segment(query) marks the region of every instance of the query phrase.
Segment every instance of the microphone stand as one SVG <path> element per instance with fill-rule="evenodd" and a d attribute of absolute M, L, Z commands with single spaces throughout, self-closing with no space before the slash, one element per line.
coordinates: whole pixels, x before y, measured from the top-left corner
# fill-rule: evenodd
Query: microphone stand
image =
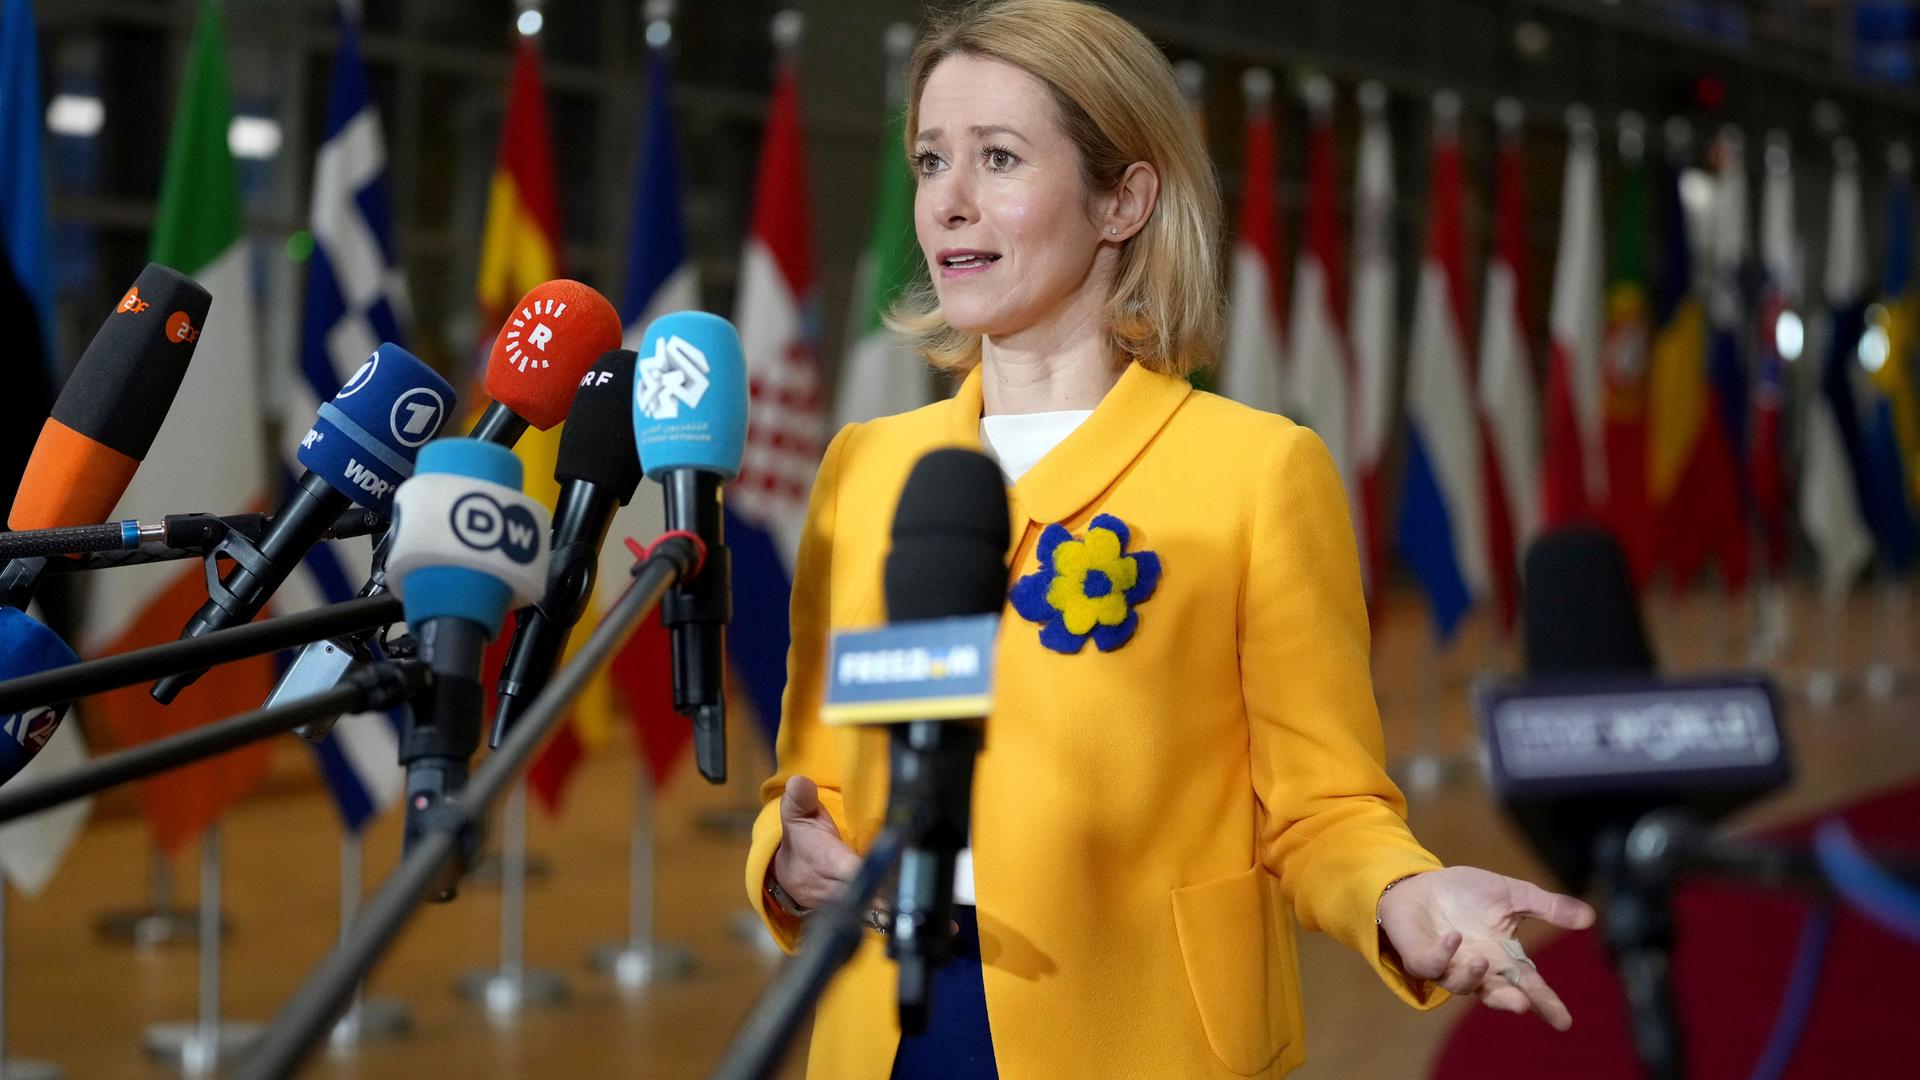
<path fill-rule="evenodd" d="M 388 709 L 412 697 L 431 682 L 431 673 L 421 661 L 405 660 L 359 667 L 344 677 L 339 687 L 289 704 L 255 710 L 95 759 L 82 766 L 29 785 L 10 788 L 0 795 L 0 824 L 128 781 L 140 779 L 294 729 L 322 715 Z"/>
<path fill-rule="evenodd" d="M 490 807 L 502 796 L 599 670 L 611 658 L 634 625 L 657 606 L 668 588 L 701 562 L 694 538 L 674 534 L 659 542 L 633 570 L 635 579 L 573 657 L 524 713 L 501 746 L 476 769 L 463 792 L 444 801 L 425 821 L 417 843 L 372 897 L 347 938 L 325 958 L 283 1008 L 236 1076 L 243 1080 L 277 1080 L 291 1075 L 324 1037 L 354 991 L 465 850 L 477 850 L 476 835 L 484 827 Z"/>
<path fill-rule="evenodd" d="M 248 657 L 392 624 L 404 617 L 400 600 L 383 595 L 348 601 L 103 658 L 36 673 L 0 682 L 0 713 L 13 712 L 141 683 L 170 673 L 200 669 Z"/>
<path fill-rule="evenodd" d="M 838 898 L 808 917 L 806 933 L 796 954 L 785 963 L 755 1003 L 709 1080 L 764 1080 L 772 1075 L 785 1051 L 833 975 L 854 955 L 866 929 L 865 911 L 900 861 L 910 843 L 928 828 L 934 817 L 932 805 L 918 801 L 879 833 L 855 875 Z"/>

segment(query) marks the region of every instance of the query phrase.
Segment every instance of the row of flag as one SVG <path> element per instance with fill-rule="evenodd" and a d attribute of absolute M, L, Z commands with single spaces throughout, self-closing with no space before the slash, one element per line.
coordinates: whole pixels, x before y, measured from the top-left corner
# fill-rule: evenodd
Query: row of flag
<path fill-rule="evenodd" d="M 1277 179 L 1272 77 L 1255 69 L 1242 81 L 1246 104 L 1244 201 L 1233 249 L 1229 331 L 1219 382 L 1221 392 L 1312 425 L 1327 442 L 1348 486 L 1371 600 L 1377 601 L 1394 546 L 1423 588 L 1438 635 L 1447 640 L 1468 612 L 1484 604 L 1505 626 L 1515 619 L 1520 557 L 1545 528 L 1592 521 L 1616 532 L 1642 585 L 1659 573 L 1685 587 L 1712 564 L 1729 591 L 1745 588 L 1757 553 L 1765 574 L 1784 574 L 1797 517 L 1831 591 L 1849 586 L 1877 556 L 1891 573 L 1906 573 L 1920 548 L 1920 411 L 1911 161 L 1900 146 L 1889 155 L 1880 291 L 1871 290 L 1858 152 L 1836 139 L 1828 211 L 1825 289 L 1806 296 L 1789 145 L 1776 133 L 1765 144 L 1758 248 L 1752 242 L 1745 139 L 1730 127 L 1715 133 L 1699 170 L 1688 124 L 1669 122 L 1656 151 L 1638 118 L 1621 118 L 1612 202 L 1601 189 L 1602 137 L 1590 113 L 1572 110 L 1546 328 L 1536 333 L 1523 200 L 1523 110 L 1512 100 L 1496 105 L 1491 237 L 1475 319 L 1470 304 L 1460 98 L 1447 91 L 1433 97 L 1427 230 L 1401 371 L 1393 235 L 1393 144 L 1381 86 L 1362 86 L 1351 226 L 1352 273 L 1342 273 L 1331 83 L 1308 79 L 1301 235 L 1289 304 L 1281 305 L 1280 225 L 1271 200 Z M 1397 427 L 1405 432 L 1397 502 L 1382 487 L 1382 468 Z"/>

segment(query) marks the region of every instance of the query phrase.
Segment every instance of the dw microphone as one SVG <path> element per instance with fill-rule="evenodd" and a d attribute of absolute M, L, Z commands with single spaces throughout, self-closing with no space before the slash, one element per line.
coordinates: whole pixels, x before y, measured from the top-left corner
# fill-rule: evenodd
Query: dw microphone
<path fill-rule="evenodd" d="M 688 311 L 661 316 L 646 328 L 633 384 L 633 426 L 644 474 L 664 487 L 666 529 L 695 533 L 706 547 L 706 561 L 691 579 L 677 582 L 662 601 L 662 622 L 670 631 L 675 709 L 693 722 L 697 766 L 707 781 L 717 784 L 726 780 L 724 628 L 731 617 L 730 554 L 723 542 L 722 483 L 738 475 L 745 442 L 748 407 L 748 389 L 740 337 L 730 322 L 712 314 Z"/>
<path fill-rule="evenodd" d="M 521 492 L 522 465 L 508 449 L 476 439 L 448 439 L 432 444 L 421 453 L 419 473 L 400 488 L 396 501 L 387 571 L 402 602 L 420 654 L 435 675 L 431 688 L 413 704 L 401 745 L 400 762 L 407 770 L 404 844 L 411 847 L 427 830 L 432 815 L 465 785 L 472 755 L 478 749 L 484 700 L 480 677 L 484 647 L 499 631 L 508 606 L 525 604 L 543 592 L 547 575 L 549 522 L 546 507 Z M 454 897 L 458 869 L 435 888 L 439 900 Z"/>
<path fill-rule="evenodd" d="M 454 402 L 453 390 L 446 380 L 399 345 L 383 343 L 328 403 L 323 404 L 301 443 L 297 458 L 306 469 L 290 495 L 272 517 L 257 547 L 240 539 L 223 543 L 218 550 L 237 562 L 216 588 L 210 580 L 210 597 L 180 634 L 186 639 L 250 621 L 351 503 L 382 512 L 392 505 L 394 489 L 411 474 L 416 453 L 439 432 Z M 190 672 L 160 680 L 151 691 L 154 699 L 167 704 L 205 672 Z"/>

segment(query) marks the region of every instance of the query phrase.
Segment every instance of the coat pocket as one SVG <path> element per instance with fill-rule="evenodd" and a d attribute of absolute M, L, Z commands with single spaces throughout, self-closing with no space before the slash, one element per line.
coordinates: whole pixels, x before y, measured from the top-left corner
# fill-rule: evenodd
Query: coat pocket
<path fill-rule="evenodd" d="M 1178 939 L 1186 972 L 1209 1045 L 1222 1064 L 1238 1075 L 1254 1075 L 1266 1070 L 1293 1038 L 1289 1020 L 1292 1010 L 1282 1007 L 1290 990 L 1275 954 L 1285 943 L 1274 939 L 1265 868 L 1258 865 L 1230 877 L 1173 890 L 1172 899 Z"/>

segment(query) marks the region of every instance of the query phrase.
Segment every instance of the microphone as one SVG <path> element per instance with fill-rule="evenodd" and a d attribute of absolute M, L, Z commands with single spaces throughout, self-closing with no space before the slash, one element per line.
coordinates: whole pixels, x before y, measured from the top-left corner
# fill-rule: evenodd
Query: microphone
<path fill-rule="evenodd" d="M 410 850 L 431 831 L 433 818 L 466 784 L 472 755 L 478 749 L 484 697 L 480 680 L 483 650 L 498 633 L 509 605 L 521 606 L 542 593 L 547 579 L 549 519 L 546 507 L 521 492 L 523 473 L 519 460 L 502 446 L 476 439 L 445 439 L 430 445 L 420 455 L 419 472 L 397 492 L 387 573 L 402 603 L 420 655 L 434 675 L 433 683 L 410 711 L 398 758 L 406 770 L 405 850 Z M 435 884 L 436 899 L 452 900 L 466 852 L 459 865 Z"/>
<path fill-rule="evenodd" d="M 553 279 L 532 288 L 501 326 L 492 347 L 484 381 L 485 392 L 493 399 L 471 431 L 470 437 L 512 447 L 529 426 L 545 432 L 564 421 L 583 376 L 596 359 L 621 345 L 622 328 L 618 313 L 603 295 L 583 283 L 569 279 Z"/>
<path fill-rule="evenodd" d="M 266 528 L 257 547 L 242 540 L 227 540 L 215 550 L 237 562 L 220 582 L 209 581 L 209 598 L 182 630 L 183 639 L 251 621 L 299 563 L 353 503 L 382 512 L 392 505 L 394 490 L 412 473 L 414 457 L 440 430 L 455 400 L 450 384 L 408 351 L 391 342 L 382 344 L 327 404 L 323 404 L 296 454 L 305 471 Z M 205 672 L 198 670 L 164 678 L 153 685 L 152 698 L 166 705 Z"/>
<path fill-rule="evenodd" d="M 493 399 L 470 432 L 469 437 L 512 448 L 529 427 L 547 431 L 564 420 L 582 377 L 595 359 L 620 345 L 621 323 L 611 304 L 597 291 L 573 279 L 554 279 L 534 287 L 521 300 L 498 332 L 489 359 L 483 388 Z M 366 634 L 348 640 L 317 642 L 301 651 L 276 684 L 268 700 L 273 705 L 331 688 L 365 650 Z M 376 596 L 387 590 L 387 540 L 374 548 L 372 573 L 359 592 L 360 597 Z M 323 735 L 332 725 L 317 723 L 302 733 L 311 739 Z"/>
<path fill-rule="evenodd" d="M 7 519 L 11 530 L 28 530 L 97 523 L 108 519 L 151 445 L 183 380 L 211 303 L 211 295 L 197 283 L 164 266 L 149 263 L 99 329 L 62 388 L 25 467 Z M 46 562 L 40 556 L 10 560 L 0 572 L 0 605 L 24 609 L 31 600 Z"/>
<path fill-rule="evenodd" d="M 211 304 L 211 295 L 197 283 L 164 266 L 149 263 L 98 330 L 63 387 L 33 449 L 8 519 L 9 529 L 22 530 L 97 523 L 108 519 L 154 440 L 185 375 Z"/>
<path fill-rule="evenodd" d="M 692 721 L 698 770 L 712 784 L 726 781 L 724 633 L 732 614 L 730 554 L 724 544 L 722 484 L 739 474 L 747 427 L 748 387 L 740 337 L 730 321 L 708 313 L 687 311 L 657 317 L 645 330 L 634 376 L 633 429 L 645 475 L 663 485 L 666 530 L 693 533 L 705 545 L 706 559 L 690 578 L 677 582 L 662 600 L 662 621 L 670 633 L 673 693 L 675 710 Z"/>
<path fill-rule="evenodd" d="M 77 655 L 57 634 L 23 611 L 13 608 L 0 608 L 0 681 L 78 663 Z M 39 705 L 0 715 L 0 785 L 20 772 L 51 738 L 62 720 L 69 703 L 59 702 L 51 705 Z"/>
<path fill-rule="evenodd" d="M 1009 514 L 1002 472 L 990 458 L 970 450 L 942 449 L 923 455 L 910 473 L 892 523 L 892 545 L 884 564 L 884 589 L 889 624 L 981 615 L 998 616 L 1007 600 L 1008 578 Z M 924 1031 L 929 1009 L 933 971 L 950 957 L 955 862 L 968 842 L 972 773 L 982 734 L 980 721 L 917 720 L 890 727 L 890 819 L 915 804 L 932 810 L 926 829 L 906 847 L 900 866 L 887 951 L 898 962 L 898 1000 L 903 1031 Z M 857 658 L 841 657 L 837 667 Z"/>
<path fill-rule="evenodd" d="M 558 446 L 555 476 L 562 485 L 554 513 L 550 563 L 543 597 L 537 606 L 521 610 L 497 686 L 498 702 L 489 745 L 499 747 L 528 700 L 538 695 L 554 672 L 574 625 L 582 618 L 596 581 L 599 554 L 618 509 L 630 502 L 642 476 L 632 429 L 631 396 L 636 354 L 623 348 L 607 351 L 582 377 Z"/>

